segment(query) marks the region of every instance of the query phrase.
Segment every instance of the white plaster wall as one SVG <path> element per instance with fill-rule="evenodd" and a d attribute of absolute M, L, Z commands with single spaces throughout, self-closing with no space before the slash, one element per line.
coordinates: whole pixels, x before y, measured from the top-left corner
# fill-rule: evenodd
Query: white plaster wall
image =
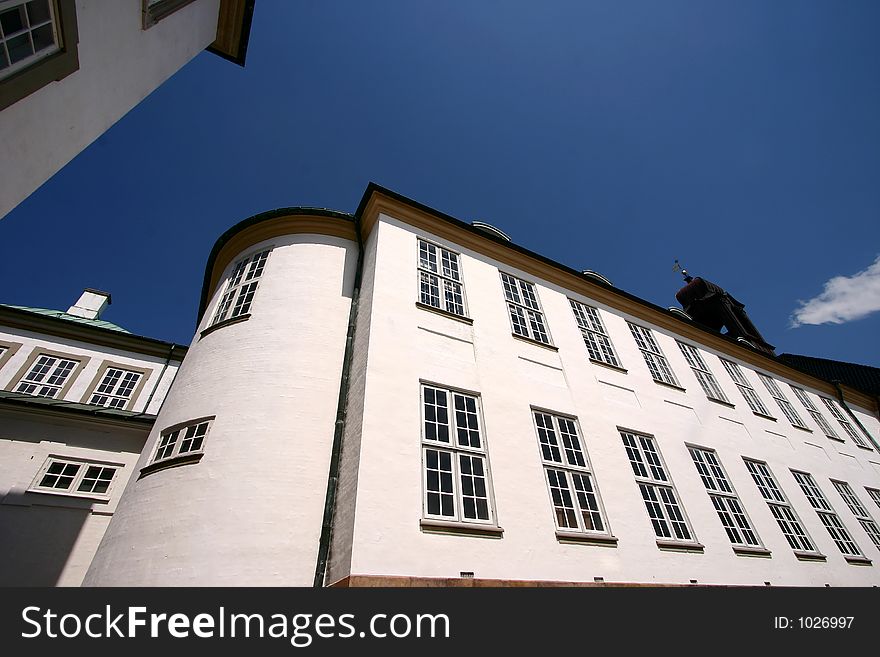
<path fill-rule="evenodd" d="M 21 345 L 11 358 L 0 368 L 0 389 L 6 390 L 14 380 L 19 370 L 34 350 L 57 351 L 89 359 L 63 397 L 64 400 L 79 403 L 105 360 L 139 369 L 147 370 L 146 380 L 130 410 L 136 412 L 157 413 L 179 367 L 180 361 L 170 361 L 166 369 L 164 358 L 147 356 L 127 351 L 49 335 L 0 327 L 0 342 L 17 343 Z M 149 399 L 149 409 L 145 407 Z"/>
<path fill-rule="evenodd" d="M 0 112 L 0 141 L 3 145 L 0 182 L 0 217 L 4 216 L 156 88 L 215 39 L 220 0 L 197 0 L 146 30 L 142 30 L 142 0 L 77 0 L 76 6 L 79 35 L 79 70 L 59 81 L 53 82 Z"/>
<path fill-rule="evenodd" d="M 778 422 L 753 415 L 716 357 L 703 348 L 704 358 L 736 408 L 709 402 L 669 334 L 655 328 L 655 335 L 685 391 L 654 383 L 620 312 L 598 306 L 627 373 L 590 363 L 563 289 L 541 281 L 535 282 L 557 352 L 512 338 L 496 262 L 451 244 L 460 253 L 472 326 L 417 308 L 416 236 L 409 226 L 383 215 L 375 229 L 378 239 L 361 441 L 351 574 L 457 577 L 461 571 L 473 571 L 476 577 L 507 579 L 622 582 L 755 584 L 864 585 L 880 583 L 880 555 L 831 485 L 829 477 L 847 480 L 869 505 L 863 486 L 880 486 L 876 452 L 828 441 L 817 429 L 812 434 L 789 426 L 751 368 L 744 366 L 745 373 Z M 480 392 L 498 522 L 505 532 L 502 539 L 430 534 L 421 531 L 422 502 L 419 380 Z M 562 544 L 557 540 L 529 406 L 534 405 L 578 417 L 617 547 Z M 703 555 L 659 550 L 618 432 L 619 426 L 654 435 L 697 539 L 706 546 Z M 771 558 L 743 557 L 734 553 L 684 444 L 693 443 L 716 450 Z M 744 466 L 743 456 L 767 461 L 817 546 L 827 557 L 825 564 L 797 561 Z M 874 567 L 847 564 L 789 472 L 789 467 L 810 471 L 867 557 L 874 559 Z M 502 269 L 531 281 L 535 278 L 502 265 Z M 782 386 L 799 412 L 798 401 Z"/>
<path fill-rule="evenodd" d="M 148 434 L 148 427 L 120 422 L 103 422 L 7 408 L 0 411 L 0 572 L 0 586 L 78 586 L 82 580 L 129 478 Z M 102 461 L 121 465 L 110 487 L 108 501 L 27 491 L 49 456 Z"/>
<path fill-rule="evenodd" d="M 130 483 L 85 580 L 86 585 L 312 585 L 322 520 L 357 245 L 342 239 L 315 235 L 294 235 L 253 246 L 248 253 L 273 245 L 247 321 L 220 328 L 194 341 L 157 420 L 137 467 L 147 464 L 161 431 L 170 425 L 205 416 L 216 416 L 205 443 L 204 456 L 199 463 L 158 471 Z M 219 298 L 217 290 L 201 324 L 206 325 Z"/>

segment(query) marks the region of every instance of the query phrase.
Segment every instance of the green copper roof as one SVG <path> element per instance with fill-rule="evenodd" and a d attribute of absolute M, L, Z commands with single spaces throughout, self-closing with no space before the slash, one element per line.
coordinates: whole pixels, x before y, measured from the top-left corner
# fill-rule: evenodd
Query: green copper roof
<path fill-rule="evenodd" d="M 5 304 L 0 304 L 0 306 L 3 306 L 37 314 L 45 315 L 92 326 L 117 331 L 123 333 L 130 334 L 129 331 L 113 323 L 102 320 L 93 320 L 71 315 L 63 311 L 41 308 L 27 307 Z"/>

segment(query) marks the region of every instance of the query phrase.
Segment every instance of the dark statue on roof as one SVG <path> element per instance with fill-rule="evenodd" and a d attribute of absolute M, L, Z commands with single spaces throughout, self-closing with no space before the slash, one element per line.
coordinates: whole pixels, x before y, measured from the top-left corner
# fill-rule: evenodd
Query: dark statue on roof
<path fill-rule="evenodd" d="M 746 313 L 744 305 L 719 286 L 700 277 L 693 277 L 676 262 L 675 270 L 683 274 L 686 284 L 676 294 L 676 298 L 686 313 L 696 322 L 710 329 L 721 332 L 733 338 L 744 341 L 757 350 L 774 356 L 774 346 L 765 341 Z"/>

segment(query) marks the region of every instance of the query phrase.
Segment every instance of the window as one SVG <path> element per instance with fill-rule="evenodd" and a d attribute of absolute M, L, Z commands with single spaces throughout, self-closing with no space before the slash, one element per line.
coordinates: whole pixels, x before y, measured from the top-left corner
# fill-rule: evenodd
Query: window
<path fill-rule="evenodd" d="M 21 346 L 21 343 L 0 342 L 0 369 L 8 362 Z"/>
<path fill-rule="evenodd" d="M 814 420 L 828 438 L 840 440 L 839 437 L 820 412 L 809 398 L 805 390 L 794 385 L 790 386 L 802 404 L 812 416 Z"/>
<path fill-rule="evenodd" d="M 803 421 L 777 384 L 775 380 L 759 371 L 758 376 L 785 416 L 794 427 L 805 429 L 807 428 Z"/>
<path fill-rule="evenodd" d="M 236 262 L 231 275 L 226 282 L 225 289 L 211 322 L 212 326 L 224 321 L 233 319 L 248 314 L 261 276 L 263 272 L 270 250 L 264 250 L 242 259 Z"/>
<path fill-rule="evenodd" d="M 591 359 L 600 362 L 616 367 L 621 367 L 620 362 L 605 328 L 597 308 L 569 299 L 572 310 Z"/>
<path fill-rule="evenodd" d="M 664 355 L 656 341 L 650 329 L 631 323 L 627 322 L 631 332 L 642 354 L 654 381 L 680 387 Z"/>
<path fill-rule="evenodd" d="M 194 0 L 143 0 L 143 28 L 146 29 L 193 1 Z"/>
<path fill-rule="evenodd" d="M 545 344 L 550 345 L 551 343 L 545 324 L 543 314 L 533 284 L 514 277 L 502 272 L 501 276 L 505 297 L 507 301 L 513 334 Z"/>
<path fill-rule="evenodd" d="M 865 531 L 877 549 L 880 549 L 880 530 L 874 520 L 852 490 L 848 483 L 841 481 L 831 481 L 853 514 L 859 521 Z"/>
<path fill-rule="evenodd" d="M 813 508 L 828 531 L 838 548 L 844 556 L 857 557 L 863 557 L 861 550 L 853 540 L 810 474 L 792 470 L 793 475 Z"/>
<path fill-rule="evenodd" d="M 714 507 L 732 545 L 744 547 L 763 547 L 735 491 L 718 459 L 715 451 L 689 445 L 688 449 Z"/>
<path fill-rule="evenodd" d="M 574 419 L 534 410 L 533 414 L 547 482 L 557 529 L 568 532 L 609 534 L 588 459 L 578 434 L 577 424 Z"/>
<path fill-rule="evenodd" d="M 760 492 L 787 541 L 796 554 L 803 554 L 820 556 L 807 532 L 803 529 L 800 519 L 788 501 L 765 462 L 756 461 L 744 458 L 745 464 Z"/>
<path fill-rule="evenodd" d="M 880 509 L 880 490 L 867 487 L 865 489 L 878 507 Z"/>
<path fill-rule="evenodd" d="M 730 403 L 714 376 L 707 366 L 700 353 L 696 348 L 683 342 L 677 341 L 678 346 L 695 375 L 702 388 L 709 399 L 726 403 Z"/>
<path fill-rule="evenodd" d="M 490 496 L 490 481 L 485 441 L 482 434 L 479 401 L 477 396 L 429 385 L 422 385 L 423 433 L 424 517 L 449 521 L 494 524 L 494 513 Z"/>
<path fill-rule="evenodd" d="M 75 0 L 0 0 L 0 110 L 5 108 L 55 80 L 59 80 L 78 69 Z"/>
<path fill-rule="evenodd" d="M 748 381 L 745 377 L 738 364 L 722 358 L 721 361 L 731 378 L 737 386 L 751 409 L 754 413 L 768 417 L 772 417 L 769 412 Z"/>
<path fill-rule="evenodd" d="M 693 535 L 683 510 L 678 501 L 674 487 L 667 473 L 660 454 L 652 437 L 621 430 L 620 433 L 648 514 L 658 539 L 693 542 Z"/>
<path fill-rule="evenodd" d="M 162 432 L 149 466 L 141 470 L 143 475 L 157 469 L 150 466 L 157 465 L 165 465 L 183 461 L 198 460 L 203 453 L 204 444 L 213 418 L 204 418 L 171 427 Z"/>
<path fill-rule="evenodd" d="M 75 359 L 46 353 L 39 353 L 30 365 L 26 374 L 22 377 L 14 388 L 14 391 L 33 395 L 59 399 L 63 397 L 62 391 L 66 390 L 66 385 L 72 381 L 71 374 L 81 362 Z"/>
<path fill-rule="evenodd" d="M 111 485 L 117 472 L 122 466 L 113 464 L 89 462 L 66 459 L 55 457 L 50 457 L 39 471 L 29 490 L 36 491 L 62 493 L 79 496 L 99 497 L 108 498 Z"/>
<path fill-rule="evenodd" d="M 458 254 L 419 238 L 418 243 L 419 251 L 418 266 L 419 270 L 420 298 L 421 303 L 462 317 L 466 316 L 464 294 Z"/>
<path fill-rule="evenodd" d="M 88 403 L 118 409 L 124 409 L 132 399 L 132 395 L 144 375 L 140 372 L 108 366 L 95 390 L 90 393 Z"/>
<path fill-rule="evenodd" d="M 846 417 L 835 401 L 825 397 L 821 397 L 823 402 L 831 413 L 838 421 L 845 431 L 856 444 L 867 449 L 871 449 L 862 436 L 856 430 Z"/>
<path fill-rule="evenodd" d="M 3 78 L 33 63 L 39 59 L 58 51 L 59 47 L 59 38 L 54 4 L 48 0 L 32 0 L 27 2 L 19 0 L 0 2 L 0 71 Z"/>

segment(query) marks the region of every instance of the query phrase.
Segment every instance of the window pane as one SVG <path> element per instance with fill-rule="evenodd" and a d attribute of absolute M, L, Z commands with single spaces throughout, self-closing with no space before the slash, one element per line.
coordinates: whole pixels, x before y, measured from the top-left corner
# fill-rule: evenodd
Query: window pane
<path fill-rule="evenodd" d="M 0 13 L 0 26 L 2 26 L 3 34 L 8 37 L 24 29 L 26 24 L 23 7 L 15 7 Z"/>
<path fill-rule="evenodd" d="M 53 28 L 51 24 L 47 24 L 36 29 L 32 32 L 33 46 L 36 53 L 51 48 L 55 45 Z"/>
<path fill-rule="evenodd" d="M 33 0 L 27 3 L 27 12 L 30 24 L 32 26 L 49 21 L 51 17 L 49 6 L 49 0 Z"/>

